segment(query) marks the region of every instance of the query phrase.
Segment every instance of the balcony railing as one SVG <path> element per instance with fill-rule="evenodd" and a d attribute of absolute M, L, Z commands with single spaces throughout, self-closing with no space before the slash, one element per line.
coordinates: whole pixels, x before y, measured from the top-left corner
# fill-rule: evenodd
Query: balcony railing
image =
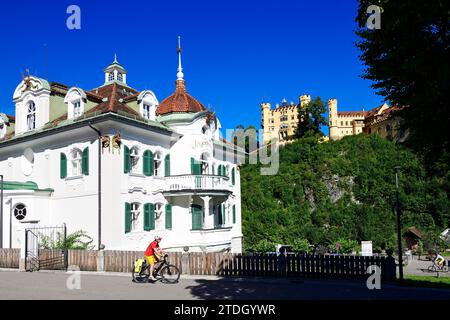
<path fill-rule="evenodd" d="M 228 177 L 213 175 L 179 175 L 173 176 L 166 177 L 167 190 L 172 192 L 177 191 L 223 191 L 232 192 L 233 187 L 229 178 Z"/>

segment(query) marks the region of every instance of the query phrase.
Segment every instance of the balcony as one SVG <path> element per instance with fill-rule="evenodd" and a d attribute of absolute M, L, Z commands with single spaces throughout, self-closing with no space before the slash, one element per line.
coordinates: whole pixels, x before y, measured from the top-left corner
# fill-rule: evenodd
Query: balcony
<path fill-rule="evenodd" d="M 163 193 L 166 195 L 180 195 L 187 194 L 210 195 L 228 195 L 233 192 L 233 186 L 230 179 L 228 177 L 213 175 L 178 175 L 176 176 L 172 176 L 166 177 L 166 189 Z"/>

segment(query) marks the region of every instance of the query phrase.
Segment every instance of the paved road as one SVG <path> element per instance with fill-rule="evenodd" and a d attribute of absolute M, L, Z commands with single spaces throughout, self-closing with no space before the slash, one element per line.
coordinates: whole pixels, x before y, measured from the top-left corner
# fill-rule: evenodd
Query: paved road
<path fill-rule="evenodd" d="M 0 275 L 0 299 L 52 299 L 56 300 L 79 299 L 87 300 L 94 299 L 110 300 L 147 299 L 153 300 L 230 299 L 249 299 L 256 300 L 273 299 L 290 300 L 331 299 L 360 299 L 364 300 L 381 299 L 418 299 L 422 300 L 433 299 L 441 299 L 450 300 L 450 290 L 415 288 L 402 288 L 394 285 L 388 286 L 383 286 L 381 290 L 368 290 L 364 283 L 329 282 L 325 281 L 297 281 L 261 279 L 222 279 L 213 277 L 201 279 L 184 278 L 177 285 L 165 285 L 160 283 L 146 284 L 136 284 L 131 282 L 130 275 L 115 275 L 81 274 L 81 290 L 68 290 L 66 284 L 68 278 L 72 275 L 61 272 L 47 272 L 25 273 L 2 271 Z"/>
<path fill-rule="evenodd" d="M 436 272 L 428 272 L 428 268 L 432 263 L 431 261 L 427 260 L 421 260 L 415 259 L 411 261 L 410 261 L 407 266 L 404 270 L 405 275 L 406 274 L 412 275 L 427 276 L 436 276 Z M 450 277 L 450 272 L 441 272 L 439 273 L 440 277 Z"/>

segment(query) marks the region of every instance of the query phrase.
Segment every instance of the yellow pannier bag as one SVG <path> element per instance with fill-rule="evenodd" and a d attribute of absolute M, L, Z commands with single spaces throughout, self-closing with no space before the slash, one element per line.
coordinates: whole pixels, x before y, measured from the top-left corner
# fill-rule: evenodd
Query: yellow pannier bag
<path fill-rule="evenodd" d="M 140 273 L 145 260 L 143 259 L 138 259 L 135 261 L 134 270 L 136 273 Z"/>

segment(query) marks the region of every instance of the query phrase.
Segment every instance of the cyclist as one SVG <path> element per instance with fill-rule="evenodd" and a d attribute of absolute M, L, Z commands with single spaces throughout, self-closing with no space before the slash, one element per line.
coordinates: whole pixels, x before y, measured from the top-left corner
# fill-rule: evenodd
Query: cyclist
<path fill-rule="evenodd" d="M 145 253 L 145 257 L 147 261 L 150 266 L 150 280 L 156 280 L 153 275 L 154 267 L 155 263 L 157 263 L 162 255 L 164 254 L 163 250 L 159 247 L 159 243 L 161 242 L 162 238 L 159 236 L 155 236 L 154 241 L 151 242 L 147 248 Z"/>
<path fill-rule="evenodd" d="M 439 268 L 441 269 L 444 265 L 445 261 L 444 257 L 442 256 L 437 252 L 435 254 L 436 256 L 434 260 L 435 265 Z"/>

